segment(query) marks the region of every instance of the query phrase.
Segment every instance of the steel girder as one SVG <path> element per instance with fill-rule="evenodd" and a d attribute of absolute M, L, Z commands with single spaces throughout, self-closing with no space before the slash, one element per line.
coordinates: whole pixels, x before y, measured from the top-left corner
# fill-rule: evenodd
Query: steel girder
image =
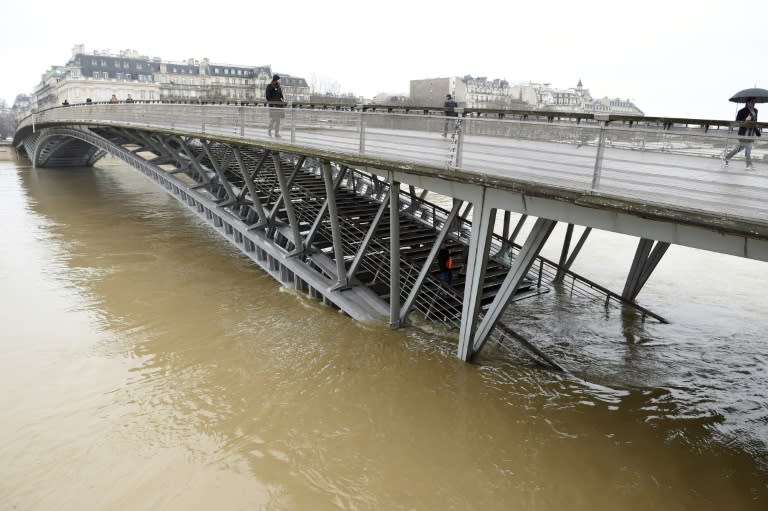
<path fill-rule="evenodd" d="M 340 163 L 231 142 L 123 128 L 102 128 L 95 130 L 80 128 L 48 128 L 29 142 L 34 145 L 54 137 L 74 139 L 120 158 L 159 184 L 284 285 L 294 287 L 339 308 L 356 319 L 383 319 L 389 312 L 389 322 L 394 328 L 406 323 L 408 314 L 414 309 L 449 326 L 460 326 L 459 357 L 468 361 L 483 347 L 555 223 L 541 218 L 510 269 L 500 276 L 498 261 L 493 261 L 494 275 L 488 272 L 495 210 L 482 200 L 466 203 L 462 213 L 462 201 L 455 200 L 451 211 L 441 211 L 424 199 L 428 191 L 408 184 L 408 192 L 402 192 L 391 171 L 387 180 L 373 172 L 366 173 Z M 459 246 L 469 239 L 466 281 L 444 292 L 433 264 L 439 243 L 448 238 Z M 485 280 L 505 278 L 501 291 L 485 314 L 481 312 Z M 527 217 L 523 215 L 509 236 L 510 214 L 505 212 L 503 244 L 497 255 L 512 246 Z M 503 332 L 521 342 L 542 359 L 549 359 L 504 324 Z M 472 210 L 474 221 L 469 231 L 465 219 Z M 389 298 L 379 287 L 385 283 Z"/>

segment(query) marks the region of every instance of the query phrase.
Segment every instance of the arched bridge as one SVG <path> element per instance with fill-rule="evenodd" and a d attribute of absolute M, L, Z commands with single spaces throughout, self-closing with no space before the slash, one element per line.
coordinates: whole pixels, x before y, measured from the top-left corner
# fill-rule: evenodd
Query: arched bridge
<path fill-rule="evenodd" d="M 267 130 L 271 109 L 247 105 L 137 104 L 78 105 L 48 110 L 26 118 L 17 130 L 14 145 L 37 166 L 87 166 L 107 154 L 120 158 L 168 191 L 282 283 L 297 287 L 363 321 L 387 318 L 393 327 L 404 325 L 412 312 L 459 329 L 458 357 L 469 361 L 490 339 L 514 338 L 539 358 L 560 366 L 515 332 L 509 304 L 547 291 L 550 285 L 568 280 L 576 292 L 621 305 L 630 305 L 659 320 L 664 319 L 636 303 L 636 297 L 671 243 L 768 262 L 768 163 L 757 162 L 755 171 L 746 171 L 737 160 L 722 170 L 718 156 L 737 140 L 732 123 L 703 120 L 574 116 L 536 112 L 475 112 L 448 119 L 438 110 L 413 114 L 389 108 L 387 112 L 357 109 L 282 108 L 282 138 L 271 137 Z M 569 270 L 593 227 L 640 238 L 622 293 L 610 291 Z M 569 224 L 558 262 L 541 258 L 540 252 L 557 222 Z M 457 260 L 450 283 L 442 280 L 436 262 L 444 242 Z M 768 153 L 757 138 L 752 157 L 761 158 Z M 572 244 L 576 226 L 583 226 L 579 240 Z"/>

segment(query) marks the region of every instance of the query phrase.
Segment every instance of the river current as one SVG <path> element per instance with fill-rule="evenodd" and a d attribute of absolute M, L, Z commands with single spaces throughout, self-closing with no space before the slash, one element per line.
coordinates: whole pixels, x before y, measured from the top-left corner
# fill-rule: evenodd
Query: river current
<path fill-rule="evenodd" d="M 304 295 L 282 287 L 159 188 L 117 160 L 103 160 L 91 169 L 33 169 L 0 147 L 0 325 L 0 509 L 39 510 L 167 509 L 354 510 L 527 510 L 766 509 L 768 505 L 768 298 L 768 264 L 672 246 L 637 300 L 670 321 L 667 325 L 589 300 L 554 300 L 547 295 L 514 304 L 510 310 L 522 332 L 571 371 L 563 374 L 540 367 L 517 346 L 490 346 L 473 365 L 457 360 L 455 333 L 425 326 L 394 331 L 384 325 L 359 323 Z M 621 291 L 637 240 L 611 233 L 593 232 L 573 270 L 615 291 Z M 544 253 L 557 260 L 563 231 L 558 226 Z"/>

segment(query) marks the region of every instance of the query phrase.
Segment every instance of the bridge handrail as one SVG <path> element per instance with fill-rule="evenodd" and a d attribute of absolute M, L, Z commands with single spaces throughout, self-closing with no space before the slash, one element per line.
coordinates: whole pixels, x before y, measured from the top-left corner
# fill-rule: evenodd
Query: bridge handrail
<path fill-rule="evenodd" d="M 456 108 L 461 117 L 488 117 L 494 115 L 501 119 L 518 117 L 522 120 L 545 119 L 549 122 L 556 120 L 586 121 L 610 123 L 625 123 L 631 127 L 637 124 L 652 125 L 668 130 L 677 127 L 702 127 L 707 130 L 711 128 L 768 127 L 768 123 L 764 122 L 738 121 L 718 119 L 628 115 L 624 114 L 607 114 L 534 109 Z M 288 102 L 283 104 L 289 108 L 316 110 L 325 110 L 400 113 L 422 112 L 418 115 L 444 115 L 448 109 L 443 107 L 419 105 L 385 104 L 353 104 L 315 101 L 313 102 Z M 247 101 L 227 100 L 133 100 L 132 104 L 173 105 L 194 105 L 258 107 L 269 107 L 269 102 L 260 99 Z M 48 111 L 73 107 L 86 107 L 96 105 L 111 105 L 130 104 L 123 101 L 116 103 L 108 101 L 97 101 L 90 103 L 73 103 L 69 107 L 55 106 L 32 113 L 20 121 L 20 127 L 33 117 Z"/>
<path fill-rule="evenodd" d="M 499 177 L 508 178 L 538 193 L 568 193 L 596 195 L 621 200 L 640 200 L 669 207 L 701 210 L 701 202 L 693 197 L 704 187 L 708 211 L 719 219 L 768 223 L 761 185 L 739 192 L 727 188 L 742 185 L 713 182 L 714 160 L 746 139 L 754 142 L 753 158 L 768 160 L 768 142 L 758 137 L 740 135 L 732 129 L 709 129 L 708 125 L 699 126 L 639 125 L 636 121 L 611 124 L 608 120 L 595 123 L 545 120 L 466 118 L 416 114 L 288 108 L 283 123 L 283 140 L 275 140 L 267 136 L 269 108 L 231 105 L 175 104 L 134 104 L 77 105 L 50 109 L 26 119 L 19 131 L 38 125 L 74 124 L 168 130 L 193 136 L 202 135 L 259 144 L 279 144 L 283 151 L 293 147 L 352 158 L 364 165 L 395 168 L 414 164 L 430 175 L 452 178 L 457 170 L 465 172 L 459 179 L 493 182 Z M 697 180 L 680 180 L 675 170 L 681 166 L 699 173 Z M 765 123 L 738 123 L 726 122 L 727 126 L 765 126 Z M 440 136 L 448 124 L 451 128 L 446 144 Z M 681 162 L 679 156 L 694 157 Z"/>
<path fill-rule="evenodd" d="M 699 120 L 691 119 L 674 119 L 681 124 L 676 125 L 663 118 L 633 118 L 609 116 L 599 124 L 579 124 L 523 119 L 495 119 L 467 118 L 464 122 L 475 123 L 482 122 L 488 125 L 492 123 L 498 126 L 511 123 L 532 125 L 560 126 L 583 132 L 600 127 L 614 133 L 657 134 L 662 133 L 681 136 L 695 132 L 697 139 L 733 139 L 733 128 L 746 127 L 768 127 L 768 123 Z M 243 112 L 250 111 L 249 107 L 234 105 L 220 105 L 185 103 L 135 102 L 131 104 L 121 103 L 106 103 L 78 104 L 65 107 L 55 107 L 31 115 L 22 120 L 16 132 L 32 125 L 48 122 L 87 122 L 97 123 L 112 114 L 114 121 L 127 120 L 136 125 L 135 120 L 146 121 L 146 116 L 134 116 L 130 119 L 126 119 L 126 114 L 136 113 L 152 105 L 148 112 L 154 111 L 156 107 L 167 111 L 170 106 L 177 114 L 180 107 L 182 115 L 191 108 L 199 108 L 201 117 L 208 111 L 213 117 L 217 114 L 232 116 L 232 125 L 237 125 L 243 121 L 232 115 L 232 111 Z M 393 119 L 434 119 L 434 116 L 428 116 L 398 113 L 387 113 L 337 110 L 331 111 L 321 110 L 324 116 L 337 117 L 336 121 L 346 120 L 349 125 L 363 123 L 367 120 L 380 120 L 386 117 Z M 761 138 L 742 135 L 738 139 L 751 139 L 757 141 Z M 610 125 L 614 121 L 622 121 L 622 125 Z M 87 112 L 101 115 L 79 115 Z M 724 133 L 720 127 L 730 128 Z M 642 150 L 653 150 L 644 145 Z M 649 127 L 651 122 L 656 122 L 653 128 Z M 256 110 L 263 114 L 267 110 Z M 546 115 L 538 111 L 537 115 Z M 439 121 L 446 121 L 445 116 Z M 713 126 L 718 129 L 709 130 Z M 241 130 L 247 126 L 241 125 Z"/>

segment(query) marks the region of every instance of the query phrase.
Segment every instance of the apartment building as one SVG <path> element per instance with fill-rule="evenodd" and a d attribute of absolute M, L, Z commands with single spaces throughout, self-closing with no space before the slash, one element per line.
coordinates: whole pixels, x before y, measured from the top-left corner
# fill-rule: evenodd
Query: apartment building
<path fill-rule="evenodd" d="M 267 83 L 271 81 L 272 71 L 270 66 L 252 66 L 211 63 L 207 58 L 201 60 L 191 59 L 181 62 L 165 61 L 158 57 L 149 57 L 132 50 L 124 50 L 116 54 L 97 50 L 86 52 L 83 45 L 76 45 L 68 62 L 62 66 L 54 66 L 43 74 L 40 83 L 34 88 L 30 108 L 38 110 L 60 105 L 65 99 L 71 104 L 84 103 L 88 99 L 94 102 L 107 101 L 114 95 L 120 100 L 125 100 L 129 95 L 135 100 L 184 100 L 250 102 L 263 99 Z M 310 101 L 310 89 L 305 79 L 281 73 L 285 98 L 289 101 L 300 102 Z"/>

